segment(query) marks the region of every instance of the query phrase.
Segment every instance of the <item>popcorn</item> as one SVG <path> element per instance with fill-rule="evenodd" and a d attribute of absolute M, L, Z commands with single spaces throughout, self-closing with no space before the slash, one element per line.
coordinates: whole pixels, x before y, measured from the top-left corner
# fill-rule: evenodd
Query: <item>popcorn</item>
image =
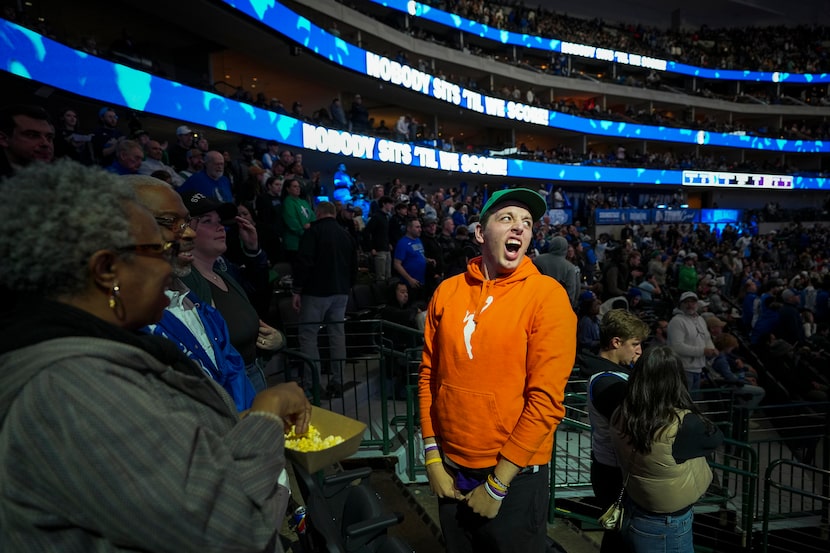
<path fill-rule="evenodd" d="M 314 425 L 310 425 L 307 433 L 303 435 L 296 435 L 295 428 L 292 424 L 291 430 L 285 436 L 285 447 L 300 452 L 320 451 L 342 443 L 344 440 L 340 435 L 322 438 L 320 432 Z"/>

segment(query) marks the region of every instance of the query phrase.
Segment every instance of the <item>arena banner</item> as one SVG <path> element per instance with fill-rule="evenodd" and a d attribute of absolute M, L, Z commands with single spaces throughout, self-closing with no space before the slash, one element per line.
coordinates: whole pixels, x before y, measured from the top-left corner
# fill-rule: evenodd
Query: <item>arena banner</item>
<path fill-rule="evenodd" d="M 650 224 L 652 221 L 652 215 L 651 210 L 645 209 L 626 209 L 626 215 L 628 219 L 627 222 L 639 224 Z"/>
<path fill-rule="evenodd" d="M 668 223 L 691 223 L 696 222 L 700 211 L 696 209 L 684 209 L 653 209 L 653 223 L 659 223 L 663 222 Z"/>
<path fill-rule="evenodd" d="M 629 223 L 642 224 L 644 225 L 653 223 L 652 210 L 628 208 L 619 208 L 617 209 L 595 209 L 595 223 L 598 225 L 615 225 Z"/>
<path fill-rule="evenodd" d="M 627 222 L 626 209 L 595 209 L 595 223 L 598 225 L 613 225 L 624 224 Z"/>
<path fill-rule="evenodd" d="M 547 214 L 550 219 L 550 224 L 555 225 L 567 225 L 572 224 L 573 220 L 573 214 L 572 210 L 568 209 L 560 209 L 554 208 L 549 210 L 548 210 Z"/>

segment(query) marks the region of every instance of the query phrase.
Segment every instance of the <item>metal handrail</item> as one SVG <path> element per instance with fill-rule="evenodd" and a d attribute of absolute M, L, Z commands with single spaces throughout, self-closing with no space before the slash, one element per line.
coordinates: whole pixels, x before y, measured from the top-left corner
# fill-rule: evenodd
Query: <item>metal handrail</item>
<path fill-rule="evenodd" d="M 764 487 L 764 504 L 762 518 L 762 553 L 768 552 L 768 546 L 771 490 L 774 488 L 800 496 L 824 502 L 824 507 L 822 511 L 822 523 L 826 525 L 830 516 L 830 470 L 822 469 L 803 463 L 786 459 L 780 459 L 770 463 L 765 472 Z M 772 479 L 772 472 L 782 465 L 786 465 L 810 473 L 823 476 L 822 494 L 818 494 L 776 482 Z"/>

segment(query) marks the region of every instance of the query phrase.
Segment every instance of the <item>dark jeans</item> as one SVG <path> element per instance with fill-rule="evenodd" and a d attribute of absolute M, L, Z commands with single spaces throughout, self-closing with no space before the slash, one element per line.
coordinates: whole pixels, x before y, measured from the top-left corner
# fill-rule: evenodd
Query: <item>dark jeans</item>
<path fill-rule="evenodd" d="M 625 512 L 623 526 L 623 534 L 633 550 L 654 553 L 694 553 L 693 536 L 693 509 L 689 508 L 684 512 L 674 515 L 652 513 L 641 508 L 632 501 L 628 500 L 624 502 Z M 670 489 L 665 493 L 671 493 Z"/>
<path fill-rule="evenodd" d="M 592 489 L 599 503 L 602 513 L 618 499 L 623 482 L 622 473 L 620 468 L 606 465 L 595 460 L 592 455 L 591 474 Z M 630 551 L 620 532 L 614 531 L 604 531 L 601 544 L 600 553 L 622 553 Z"/>
<path fill-rule="evenodd" d="M 548 504 L 549 500 L 549 470 L 547 464 L 536 473 L 520 474 L 514 478 L 497 516 L 493 519 L 487 519 L 476 514 L 462 501 L 443 499 L 439 500 L 439 515 L 447 553 L 544 553 L 546 546 Z"/>
<path fill-rule="evenodd" d="M 254 388 L 255 392 L 259 393 L 267 388 L 267 383 L 259 358 L 246 367 L 246 373 Z"/>

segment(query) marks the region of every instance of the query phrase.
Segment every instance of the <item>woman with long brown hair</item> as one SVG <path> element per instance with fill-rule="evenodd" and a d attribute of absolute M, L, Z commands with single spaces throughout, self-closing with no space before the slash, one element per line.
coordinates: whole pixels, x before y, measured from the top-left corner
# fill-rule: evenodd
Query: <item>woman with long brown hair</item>
<path fill-rule="evenodd" d="M 682 362 L 670 347 L 661 346 L 650 349 L 637 361 L 629 381 L 625 399 L 612 418 L 612 439 L 618 460 L 623 468 L 625 487 L 625 513 L 622 530 L 624 539 L 635 553 L 690 553 L 694 551 L 692 534 L 693 506 L 706 490 L 713 479 L 706 456 L 720 445 L 724 436 L 695 406 L 688 391 Z"/>

